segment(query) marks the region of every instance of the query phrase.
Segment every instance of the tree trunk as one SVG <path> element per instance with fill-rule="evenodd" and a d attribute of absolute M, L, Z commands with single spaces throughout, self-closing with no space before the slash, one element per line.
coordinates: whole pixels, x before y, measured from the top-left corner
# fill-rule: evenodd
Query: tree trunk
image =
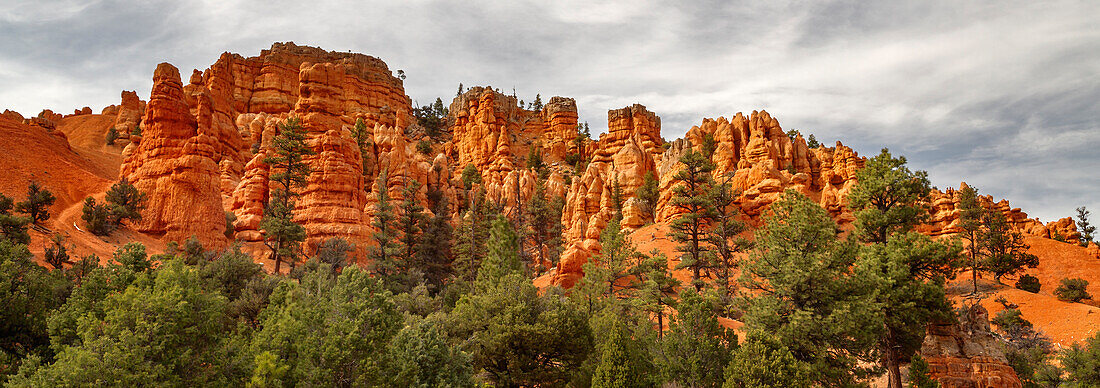
<path fill-rule="evenodd" d="M 892 329 L 887 328 L 885 348 L 885 364 L 888 374 L 888 388 L 902 388 L 899 357 Z"/>

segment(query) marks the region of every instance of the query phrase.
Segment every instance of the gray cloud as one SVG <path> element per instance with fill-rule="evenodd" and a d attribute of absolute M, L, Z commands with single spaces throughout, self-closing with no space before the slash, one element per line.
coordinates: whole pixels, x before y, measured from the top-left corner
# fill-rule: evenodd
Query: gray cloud
<path fill-rule="evenodd" d="M 1094 26 L 1100 3 L 1077 1 L 1047 2 L 883 2 L 825 1 L 756 2 L 558 1 L 459 2 L 415 0 L 397 2 L 275 1 L 25 1 L 1 6 L 0 34 L 0 106 L 31 115 L 44 107 L 64 112 L 87 105 L 97 109 L 118 101 L 121 88 L 147 96 L 154 64 L 168 60 L 184 70 L 208 67 L 224 50 L 253 56 L 276 40 L 370 54 L 407 73 L 406 92 L 420 103 L 452 96 L 460 82 L 468 86 L 490 84 L 529 100 L 537 93 L 576 97 L 582 118 L 595 128 L 606 128 L 606 110 L 642 102 L 662 117 L 665 138 L 678 137 L 703 118 L 767 109 L 787 128 L 796 128 L 828 142 L 839 139 L 867 156 L 884 146 L 908 157 L 914 168 L 929 170 L 935 184 L 946 188 L 964 180 L 1046 221 L 1069 215 L 1077 205 L 1100 209 L 1095 193 L 1100 190 L 1100 117 L 1100 30 Z"/>

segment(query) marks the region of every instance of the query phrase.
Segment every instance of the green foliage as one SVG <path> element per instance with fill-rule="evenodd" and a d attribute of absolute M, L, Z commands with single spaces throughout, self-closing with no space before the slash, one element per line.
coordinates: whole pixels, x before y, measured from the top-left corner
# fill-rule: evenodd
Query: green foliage
<path fill-rule="evenodd" d="M 412 266 L 422 274 L 427 285 L 433 293 L 441 291 L 447 281 L 454 272 L 453 264 L 454 260 L 452 245 L 455 237 L 453 228 L 450 221 L 450 208 L 446 197 L 439 190 L 429 189 L 428 194 L 429 201 L 434 203 L 432 210 L 433 215 L 426 220 L 420 240 L 415 250 L 416 254 L 413 259 Z"/>
<path fill-rule="evenodd" d="M 417 119 L 417 123 L 425 129 L 426 133 L 430 138 L 435 139 L 440 136 L 444 128 L 449 111 L 443 104 L 441 98 L 437 98 L 432 104 L 424 106 L 418 108 L 414 108 L 413 113 Z"/>
<path fill-rule="evenodd" d="M 20 364 L 20 360 L 30 355 L 53 356 L 49 348 L 49 335 L 47 323 L 47 316 L 64 303 L 68 295 L 69 282 L 60 271 L 50 271 L 34 263 L 32 255 L 25 246 L 5 241 L 0 243 L 0 307 L 0 349 L 0 383 L 4 380 L 6 375 L 12 374 Z"/>
<path fill-rule="evenodd" d="M 984 250 L 985 258 L 983 269 L 993 273 L 996 281 L 999 282 L 1004 275 L 1013 275 L 1022 271 L 1026 268 L 1035 268 L 1038 264 L 1038 257 L 1027 252 L 1029 245 L 1023 242 L 1023 237 L 1021 233 L 1013 229 L 1008 223 L 1003 214 L 995 211 L 986 213 L 984 225 L 985 229 L 979 234 L 981 242 L 979 246 Z"/>
<path fill-rule="evenodd" d="M 529 147 L 529 151 L 526 160 L 526 167 L 534 170 L 537 172 L 542 172 L 547 166 L 544 164 L 541 146 L 536 144 Z"/>
<path fill-rule="evenodd" d="M 370 151 L 370 144 L 368 140 L 372 136 L 372 132 L 361 118 L 358 118 L 355 123 L 351 131 L 360 152 L 362 164 L 362 171 L 364 176 L 368 175 L 370 159 L 372 154 Z"/>
<path fill-rule="evenodd" d="M 941 384 L 931 379 L 928 363 L 918 353 L 912 357 L 909 367 L 908 375 L 909 385 L 910 388 L 939 388 Z"/>
<path fill-rule="evenodd" d="M 642 185 L 638 187 L 635 193 L 635 197 L 640 210 L 646 215 L 647 221 L 653 221 L 656 215 L 656 208 L 659 197 L 659 183 L 653 171 L 648 171 L 645 176 Z"/>
<path fill-rule="evenodd" d="M 78 385 L 183 385 L 187 386 L 227 384 L 224 372 L 222 334 L 229 328 L 224 318 L 225 298 L 217 293 L 209 293 L 202 290 L 198 270 L 173 259 L 153 273 L 139 275 L 136 283 L 123 291 L 109 295 L 102 302 L 102 319 L 88 316 L 77 318 L 77 330 L 82 341 L 79 345 L 61 348 L 53 364 L 39 366 L 35 371 L 21 371 L 20 381 L 14 381 L 15 386 L 34 385 L 69 386 Z"/>
<path fill-rule="evenodd" d="M 384 168 L 379 174 L 377 184 L 379 188 L 376 194 L 377 202 L 375 206 L 375 215 L 372 224 L 376 231 L 371 237 L 377 244 L 370 248 L 367 255 L 371 262 L 368 270 L 376 276 L 392 281 L 391 277 L 401 275 L 398 256 L 401 252 L 402 248 L 397 241 L 399 234 L 397 219 L 388 191 L 388 173 Z"/>
<path fill-rule="evenodd" d="M 820 147 L 821 145 L 813 134 L 810 134 L 807 140 L 807 147 L 810 149 L 815 149 Z"/>
<path fill-rule="evenodd" d="M 967 242 L 966 248 L 970 259 L 969 268 L 972 275 L 973 293 L 977 294 L 977 273 L 983 268 L 982 263 L 979 259 L 980 253 L 980 235 L 982 231 L 982 220 L 986 211 L 980 206 L 977 190 L 971 186 L 961 187 L 957 194 L 958 198 L 957 208 L 959 212 L 958 226 L 961 231 L 958 235 Z"/>
<path fill-rule="evenodd" d="M 708 195 L 713 184 L 710 173 L 715 168 L 709 158 L 700 153 L 689 151 L 678 160 L 684 166 L 673 178 L 680 183 L 673 189 L 673 197 L 670 204 L 681 214 L 670 223 L 670 237 L 679 244 L 676 251 L 683 253 L 680 257 L 681 262 L 676 268 L 689 268 L 692 272 L 692 277 L 695 288 L 699 291 L 704 286 L 703 273 L 711 267 L 706 244 L 707 234 L 707 226 L 713 218 L 714 210 Z"/>
<path fill-rule="evenodd" d="M 591 320 L 594 337 L 598 339 L 590 361 L 596 365 L 592 375 L 591 388 L 608 387 L 622 388 L 633 387 L 655 387 L 659 384 L 658 375 L 653 373 L 654 367 L 653 360 L 645 341 L 651 329 L 643 333 L 637 333 L 624 320 L 622 312 L 606 309 Z M 647 319 L 639 325 L 634 325 L 635 328 L 648 328 L 652 325 Z"/>
<path fill-rule="evenodd" d="M 642 265 L 646 257 L 636 251 L 628 235 L 621 230 L 620 222 L 616 219 L 612 219 L 603 230 L 599 239 L 601 248 L 599 253 L 582 266 L 584 275 L 573 292 L 579 296 L 587 306 L 590 313 L 604 308 L 611 300 L 632 297 L 643 287 L 644 275 L 641 271 L 646 268 Z"/>
<path fill-rule="evenodd" d="M 1037 277 L 1025 274 L 1019 278 L 1015 284 L 1015 288 L 1027 291 L 1033 293 L 1037 293 L 1041 290 L 1041 285 L 1039 280 Z"/>
<path fill-rule="evenodd" d="M 370 386 L 381 385 L 385 382 L 389 363 L 387 345 L 400 329 L 401 317 L 380 280 L 355 267 L 348 267 L 336 278 L 325 271 L 308 272 L 299 282 L 281 282 L 271 296 L 271 303 L 261 314 L 261 328 L 252 338 L 251 349 L 254 354 L 269 352 L 277 356 L 277 368 L 288 367 L 281 380 L 288 385 L 324 386 Z"/>
<path fill-rule="evenodd" d="M 64 245 L 64 237 L 59 234 L 54 234 L 50 241 L 52 245 L 44 248 L 44 261 L 55 269 L 63 269 L 63 264 L 71 262 L 68 252 L 68 248 Z"/>
<path fill-rule="evenodd" d="M 141 244 L 133 244 L 119 249 L 115 254 L 116 262 L 104 267 L 99 267 L 90 263 L 82 264 L 73 268 L 82 268 L 86 272 L 80 276 L 79 286 L 73 289 L 72 294 L 58 310 L 48 318 L 48 323 L 51 348 L 58 352 L 68 346 L 79 346 L 83 344 L 84 339 L 81 333 L 81 320 L 92 322 L 103 321 L 106 316 L 106 301 L 110 296 L 121 293 L 137 280 L 141 272 L 134 272 L 133 267 L 142 271 L 149 268 L 140 258 L 144 255 L 144 248 L 138 248 Z M 122 265 L 118 259 L 125 260 L 130 266 Z M 92 259 L 99 260 L 92 255 Z"/>
<path fill-rule="evenodd" d="M 717 148 L 717 141 L 712 133 L 704 133 L 701 146 L 701 155 L 709 161 L 713 158 L 713 155 Z"/>
<path fill-rule="evenodd" d="M 458 343 L 463 350 L 469 353 L 475 370 L 481 370 L 495 386 L 564 386 L 588 357 L 593 345 L 593 337 L 584 315 L 558 293 L 547 292 L 541 297 L 537 288 L 521 274 L 518 265 L 507 271 L 494 263 L 506 263 L 514 260 L 498 257 L 499 251 L 488 257 L 479 274 L 478 285 L 473 293 L 462 296 L 448 317 L 446 327 L 450 338 Z M 494 226 L 506 221 L 497 221 Z"/>
<path fill-rule="evenodd" d="M 48 209 L 56 201 L 56 197 L 48 190 L 35 181 L 31 181 L 28 185 L 27 190 L 26 200 L 15 204 L 15 211 L 22 213 L 27 214 L 31 221 L 31 224 L 36 224 L 48 220 L 50 216 Z"/>
<path fill-rule="evenodd" d="M 721 326 L 713 312 L 716 307 L 713 302 L 691 289 L 682 292 L 677 315 L 670 325 L 661 342 L 660 354 L 658 358 L 661 368 L 671 381 L 678 382 L 681 386 L 704 387 L 721 387 L 724 381 L 724 371 L 730 363 L 733 349 L 737 347 L 737 338 L 733 331 Z"/>
<path fill-rule="evenodd" d="M 543 107 L 543 104 L 541 100 L 541 94 L 537 94 L 535 100 L 532 102 L 527 106 L 527 110 L 537 111 L 541 111 Z"/>
<path fill-rule="evenodd" d="M 446 336 L 439 328 L 439 323 L 426 320 L 421 320 L 413 324 L 405 326 L 395 337 L 389 349 L 393 354 L 393 365 L 397 368 L 392 372 L 393 378 L 386 382 L 391 386 L 400 387 L 473 387 L 472 368 L 469 355 L 459 349 L 449 346 Z"/>
<path fill-rule="evenodd" d="M 1061 364 L 1066 373 L 1066 381 L 1077 384 L 1070 386 L 1091 387 L 1100 386 L 1100 333 L 1097 334 L 1085 340 L 1084 344 L 1080 343 L 1075 343 L 1063 352 L 1060 356 Z"/>
<path fill-rule="evenodd" d="M 856 234 L 865 242 L 876 243 L 885 243 L 890 235 L 908 232 L 927 218 L 927 211 L 919 205 L 928 198 L 931 187 L 925 171 L 910 171 L 906 165 L 905 157 L 894 158 L 885 147 L 880 154 L 868 160 L 863 168 L 856 173 L 857 184 L 848 196 L 849 206 L 855 213 Z"/>
<path fill-rule="evenodd" d="M 470 209 L 461 220 L 456 234 L 455 243 L 456 256 L 454 264 L 454 268 L 459 280 L 466 282 L 473 282 L 487 253 L 487 244 L 489 240 L 490 224 L 496 216 L 496 210 L 489 201 L 485 199 L 482 191 L 478 191 L 470 194 L 471 198 Z"/>
<path fill-rule="evenodd" d="M 1054 290 L 1054 295 L 1060 300 L 1066 301 L 1079 302 L 1082 300 L 1091 300 L 1092 296 L 1087 291 L 1088 281 L 1078 278 L 1068 278 L 1062 280 L 1060 285 Z"/>
<path fill-rule="evenodd" d="M 432 146 L 431 141 L 427 139 L 424 139 L 417 142 L 417 151 L 423 155 L 430 156 L 432 155 Z"/>
<path fill-rule="evenodd" d="M 729 365 L 725 370 L 725 382 L 723 387 L 730 388 L 757 388 L 780 387 L 807 388 L 811 386 L 808 377 L 809 366 L 796 360 L 790 350 L 779 340 L 767 334 L 761 333 L 752 333 L 742 345 L 734 351 Z"/>
<path fill-rule="evenodd" d="M 112 127 L 108 129 L 105 135 L 105 141 L 106 145 L 114 145 L 116 141 L 120 135 L 116 127 Z"/>
<path fill-rule="evenodd" d="M 548 269 L 545 265 L 548 261 L 550 268 L 555 267 L 563 249 L 562 228 L 561 218 L 564 205 L 564 199 L 560 197 L 552 197 L 547 191 L 543 180 L 536 180 L 535 189 L 527 205 L 526 211 L 530 229 L 525 236 L 534 252 L 535 266 L 534 270 L 537 276 Z"/>
<path fill-rule="evenodd" d="M 116 226 L 127 220 L 141 220 L 141 212 L 145 207 L 147 198 L 146 194 L 139 191 L 123 177 L 120 181 L 112 185 L 106 193 L 105 199 L 106 205 L 109 210 L 108 222 Z"/>
<path fill-rule="evenodd" d="M 756 231 L 755 248 L 749 258 L 739 263 L 743 273 L 741 284 L 748 290 L 743 297 L 745 331 L 770 333 L 788 347 L 797 360 L 810 365 L 809 377 L 812 382 L 826 386 L 850 385 L 870 372 L 862 363 L 876 360 L 872 356 L 882 324 L 880 306 L 866 296 L 867 284 L 853 273 L 856 255 L 854 246 L 837 240 L 838 226 L 824 209 L 808 198 L 794 190 L 787 190 L 780 199 L 770 206 L 771 214 L 764 219 L 764 227 Z"/>
<path fill-rule="evenodd" d="M 1094 234 L 1096 230 L 1095 226 L 1091 225 L 1089 218 L 1091 213 L 1083 206 L 1076 209 L 1077 213 L 1076 219 L 1077 217 L 1076 225 L 1078 230 L 1081 234 L 1081 238 L 1080 238 L 1082 245 L 1086 245 L 1090 242 L 1094 241 Z"/>
<path fill-rule="evenodd" d="M 225 211 L 225 229 L 224 236 L 228 239 L 233 239 L 235 234 L 235 224 L 237 217 L 235 213 L 231 211 Z"/>
<path fill-rule="evenodd" d="M 480 184 L 482 180 L 481 174 L 473 164 L 468 164 L 463 170 L 461 176 L 461 180 L 463 183 L 465 190 L 470 191 L 474 184 Z"/>
<path fill-rule="evenodd" d="M 139 124 L 135 124 L 133 128 L 130 133 L 132 137 L 138 137 L 142 136 L 142 129 Z"/>
<path fill-rule="evenodd" d="M 736 201 L 739 196 L 732 188 L 727 180 L 714 184 L 708 196 L 714 207 L 712 228 L 708 234 L 708 242 L 714 249 L 713 262 L 713 267 L 708 270 L 714 278 L 721 292 L 723 305 L 729 303 L 736 289 L 733 271 L 737 265 L 735 254 L 750 245 L 748 241 L 739 236 L 747 227 L 737 219 L 737 206 Z"/>
<path fill-rule="evenodd" d="M 0 194 L 0 242 L 9 241 L 18 244 L 28 244 L 30 241 L 30 237 L 27 231 L 27 226 L 30 222 L 29 218 L 14 215 L 10 212 L 13 208 L 13 200 L 5 195 Z"/>
<path fill-rule="evenodd" d="M 294 202 L 288 199 L 289 195 L 285 191 L 276 190 L 273 198 L 269 201 L 262 218 L 259 227 L 264 233 L 264 244 L 273 252 L 271 257 L 275 263 L 275 273 L 281 273 L 281 265 L 284 260 L 293 264 L 297 262 L 301 252 L 300 243 L 306 239 L 305 228 L 293 221 Z"/>

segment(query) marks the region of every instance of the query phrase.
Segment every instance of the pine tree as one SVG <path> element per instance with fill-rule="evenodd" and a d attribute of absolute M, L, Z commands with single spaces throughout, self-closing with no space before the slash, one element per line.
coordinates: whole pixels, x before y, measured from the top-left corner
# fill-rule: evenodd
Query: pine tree
<path fill-rule="evenodd" d="M 55 269 L 63 269 L 63 264 L 71 262 L 69 257 L 68 250 L 64 243 L 64 236 L 55 233 L 51 239 L 52 246 L 44 247 L 44 261 Z"/>
<path fill-rule="evenodd" d="M 804 195 L 794 190 L 787 190 L 779 200 L 770 205 L 771 214 L 764 218 L 764 226 L 756 231 L 754 249 L 749 258 L 738 264 L 743 273 L 739 283 L 747 290 L 743 295 L 745 331 L 771 334 L 787 347 L 798 361 L 810 366 L 807 378 L 817 386 L 849 386 L 874 371 L 865 364 L 872 361 L 881 320 L 876 312 L 879 306 L 866 294 L 867 283 L 854 273 L 856 254 L 855 245 L 838 240 L 838 226 L 823 208 Z"/>
<path fill-rule="evenodd" d="M 677 314 L 670 325 L 668 332 L 661 340 L 658 359 L 664 373 L 674 382 L 686 387 L 720 387 L 724 381 L 724 371 L 729 364 L 733 350 L 737 345 L 737 337 L 733 330 L 722 327 L 714 314 L 715 306 L 710 300 L 688 288 L 682 295 Z"/>
<path fill-rule="evenodd" d="M 677 251 L 683 253 L 680 257 L 681 262 L 676 268 L 691 268 L 693 283 L 697 291 L 705 285 L 701 275 L 711 266 L 706 245 L 707 225 L 713 218 L 713 206 L 707 195 L 712 185 L 711 172 L 715 167 L 703 154 L 690 150 L 678 160 L 684 166 L 674 177 L 679 183 L 673 190 L 673 197 L 670 203 L 680 214 L 670 225 L 672 239 L 678 242 Z"/>
<path fill-rule="evenodd" d="M 369 158 L 371 154 L 369 151 L 369 142 L 368 140 L 371 135 L 370 131 L 363 120 L 359 117 L 356 121 L 352 130 L 352 134 L 356 141 L 361 157 L 363 174 L 365 177 L 368 173 Z"/>
<path fill-rule="evenodd" d="M 105 141 L 107 145 L 114 145 L 120 134 L 116 128 L 117 127 L 112 127 L 108 129 L 105 135 Z"/>
<path fill-rule="evenodd" d="M 31 238 L 27 232 L 27 225 L 30 221 L 29 218 L 17 216 L 11 213 L 13 206 L 13 200 L 5 195 L 0 194 L 0 242 L 6 241 L 10 241 L 17 244 L 28 244 Z"/>
<path fill-rule="evenodd" d="M 263 161 L 273 169 L 269 179 L 278 185 L 267 205 L 260 229 L 264 231 L 264 243 L 272 252 L 271 258 L 275 263 L 275 273 L 280 273 L 282 261 L 287 260 L 293 268 L 298 260 L 301 242 L 305 239 L 305 229 L 293 221 L 293 211 L 295 207 L 295 199 L 298 195 L 294 189 L 306 186 L 306 178 L 311 172 L 310 166 L 303 160 L 305 156 L 316 154 L 305 143 L 306 134 L 297 117 L 291 117 L 281 124 L 279 134 L 272 140 L 273 154 L 267 156 Z"/>
<path fill-rule="evenodd" d="M 1094 241 L 1094 234 L 1096 230 L 1096 227 L 1092 225 L 1089 220 L 1090 212 L 1084 206 L 1076 208 L 1077 216 L 1076 226 L 1081 234 L 1081 238 L 1080 238 L 1082 246 L 1085 246 L 1089 243 Z"/>
<path fill-rule="evenodd" d="M 958 226 L 961 231 L 959 236 L 967 242 L 967 249 L 970 260 L 969 266 L 972 276 L 973 294 L 978 294 L 977 275 L 982 268 L 980 259 L 980 236 L 982 229 L 982 220 L 986 211 L 979 202 L 977 190 L 971 186 L 967 186 L 962 188 L 957 192 L 959 216 Z"/>
<path fill-rule="evenodd" d="M 1035 268 L 1038 264 L 1038 257 L 1027 252 L 1029 245 L 1024 242 L 1022 234 L 1018 231 L 1014 230 L 1001 212 L 987 212 L 985 217 L 984 228 L 980 234 L 980 249 L 984 251 L 985 257 L 983 268 L 993 273 L 995 282 L 1000 283 L 1003 276 L 1016 274 L 1027 268 Z"/>
<path fill-rule="evenodd" d="M 769 334 L 755 332 L 750 334 L 745 343 L 733 351 L 733 355 L 729 365 L 725 370 L 726 381 L 723 387 L 730 388 L 755 388 L 786 387 L 809 388 L 811 384 L 807 375 L 808 366 L 795 359 L 789 348 Z"/>
<path fill-rule="evenodd" d="M 406 260 L 412 260 L 416 255 L 416 250 L 419 244 L 422 227 L 427 221 L 427 217 L 422 206 L 418 202 L 416 197 L 419 191 L 421 184 L 417 180 L 406 177 L 404 180 L 404 186 L 402 190 L 402 201 L 398 204 L 399 212 L 396 218 L 396 226 L 399 233 L 397 239 L 402 258 Z"/>
<path fill-rule="evenodd" d="M 816 138 L 813 134 L 810 134 L 807 140 L 807 147 L 810 149 L 815 149 L 820 147 L 820 144 Z"/>
<path fill-rule="evenodd" d="M 496 217 L 497 213 L 491 203 L 485 199 L 482 190 L 477 190 L 470 195 L 471 199 L 470 208 L 460 222 L 456 238 L 456 247 L 455 271 L 459 278 L 467 282 L 472 282 L 475 278 L 479 268 L 487 253 L 487 244 L 490 222 Z"/>
<path fill-rule="evenodd" d="M 111 214 L 110 210 L 106 204 L 100 204 L 91 197 L 88 197 L 84 200 L 81 219 L 85 222 L 85 226 L 94 234 L 100 236 L 106 236 L 118 226 L 111 221 Z"/>
<path fill-rule="evenodd" d="M 613 213 L 612 217 L 615 219 L 621 220 L 623 216 L 623 210 L 625 201 L 623 192 L 617 174 L 611 181 L 608 188 L 610 195 L 611 204 Z"/>
<path fill-rule="evenodd" d="M 642 185 L 638 187 L 635 193 L 635 197 L 640 209 L 646 216 L 648 221 L 655 221 L 657 203 L 659 199 L 659 191 L 658 180 L 653 171 L 648 171 L 645 176 Z"/>
<path fill-rule="evenodd" d="M 141 212 L 145 207 L 147 197 L 145 193 L 139 191 L 123 177 L 120 181 L 112 185 L 106 194 L 105 200 L 110 212 L 109 222 L 117 226 L 124 220 L 138 220 L 142 219 Z"/>
<path fill-rule="evenodd" d="M 454 271 L 452 264 L 454 260 L 452 249 L 453 229 L 450 222 L 449 204 L 442 192 L 436 189 L 429 189 L 428 194 L 429 201 L 434 203 L 432 210 L 433 214 L 424 227 L 422 237 L 416 250 L 415 266 L 422 272 L 426 282 L 432 292 L 438 292 L 443 288 L 444 284 Z"/>
<path fill-rule="evenodd" d="M 744 224 L 736 219 L 737 213 L 735 201 L 739 195 L 732 188 L 728 180 L 714 185 L 709 195 L 714 207 L 714 225 L 708 236 L 709 243 L 714 248 L 715 262 L 712 271 L 723 297 L 723 303 L 729 303 L 736 289 L 732 279 L 733 275 L 732 271 L 736 266 L 737 258 L 733 255 L 749 245 L 748 241 L 738 236 L 746 229 Z"/>
<path fill-rule="evenodd" d="M 639 266 L 646 257 L 636 251 L 628 235 L 622 232 L 619 220 L 613 218 L 600 234 L 600 252 L 582 266 L 584 275 L 577 286 L 579 293 L 583 295 L 590 312 L 601 309 L 605 301 L 631 297 L 638 290 L 642 288 L 643 280 L 639 271 L 645 267 Z"/>
<path fill-rule="evenodd" d="M 910 364 L 908 373 L 909 385 L 910 388 L 937 388 L 941 385 L 930 378 L 929 364 L 918 354 L 912 357 Z"/>
<path fill-rule="evenodd" d="M 549 261 L 552 266 L 556 265 L 557 259 L 561 254 L 562 238 L 561 210 L 564 205 L 560 198 L 549 199 L 543 180 L 536 180 L 535 189 L 527 205 L 527 218 L 530 223 L 530 230 L 527 236 L 535 253 L 534 258 L 536 264 L 535 269 L 537 275 L 547 270 L 543 264 Z"/>
<path fill-rule="evenodd" d="M 666 309 L 670 307 L 675 308 L 678 296 L 677 291 L 680 287 L 680 281 L 674 277 L 669 269 L 667 256 L 654 249 L 642 263 L 637 271 L 643 275 L 642 287 L 639 291 L 639 299 L 646 310 L 657 317 L 658 338 L 663 337 L 665 323 Z"/>
<path fill-rule="evenodd" d="M 927 212 L 921 205 L 927 200 L 931 187 L 925 171 L 909 171 L 904 157 L 893 157 L 885 147 L 880 154 L 868 160 L 864 168 L 857 172 L 857 183 L 849 196 L 849 205 L 856 217 L 854 236 L 866 243 L 856 270 L 879 292 L 873 293 L 884 319 L 879 336 L 879 348 L 883 366 L 888 371 L 888 387 L 901 388 L 900 362 L 919 349 L 928 320 L 950 317 L 950 304 L 945 300 L 942 282 L 943 277 L 953 277 L 956 258 L 959 252 L 958 248 L 936 243 L 912 230 L 927 218 Z"/>
<path fill-rule="evenodd" d="M 27 214 L 33 226 L 50 219 L 49 208 L 56 201 L 56 197 L 48 190 L 35 181 L 30 181 L 27 190 L 26 200 L 15 204 L 16 211 Z"/>
<path fill-rule="evenodd" d="M 388 191 L 388 171 L 383 168 L 378 177 L 376 183 L 378 189 L 376 194 L 377 202 L 375 206 L 375 213 L 372 225 L 376 231 L 371 237 L 377 245 L 372 247 L 368 253 L 368 257 L 372 260 L 368 268 L 373 275 L 383 278 L 388 286 L 392 286 L 393 277 L 404 273 L 399 264 L 399 258 L 402 248 L 397 242 L 399 235 L 396 216 Z"/>
<path fill-rule="evenodd" d="M 458 87 L 458 90 L 456 94 L 456 98 L 460 96 L 464 93 L 464 87 L 462 83 L 460 83 Z"/>

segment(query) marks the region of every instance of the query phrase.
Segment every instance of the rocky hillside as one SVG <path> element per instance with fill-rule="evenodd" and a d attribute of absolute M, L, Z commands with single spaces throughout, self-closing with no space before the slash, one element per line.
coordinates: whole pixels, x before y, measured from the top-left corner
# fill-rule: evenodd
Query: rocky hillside
<path fill-rule="evenodd" d="M 254 58 L 225 53 L 210 67 L 184 78 L 176 67 L 164 62 L 155 68 L 149 101 L 141 101 L 135 92 L 122 92 L 121 101 L 95 114 L 87 107 L 66 116 L 47 111 L 29 119 L 7 110 L 0 119 L 0 135 L 9 136 L 15 125 L 34 133 L 26 143 L 63 154 L 55 159 L 79 166 L 68 173 L 89 175 L 55 183 L 49 180 L 58 168 L 43 168 L 45 175 L 27 171 L 15 159 L 2 162 L 22 175 L 2 181 L 6 185 L 36 178 L 60 189 L 61 203 L 70 208 L 85 195 L 99 195 L 115 177 L 127 179 L 149 197 L 148 205 L 134 229 L 150 239 L 179 242 L 196 235 L 209 248 L 227 247 L 231 235 L 265 263 L 259 224 L 272 189 L 271 169 L 265 162 L 281 123 L 292 117 L 299 118 L 313 153 L 304 160 L 312 169 L 297 206 L 294 219 L 306 228 L 306 252 L 313 252 L 326 238 L 343 237 L 358 246 L 357 261 L 364 265 L 377 191 L 384 190 L 400 200 L 405 183 L 413 179 L 422 184 L 416 199 L 426 202 L 429 191 L 441 192 L 449 201 L 453 219 L 458 220 L 457 204 L 467 200 L 461 174 L 469 165 L 481 172 L 483 192 L 509 214 L 529 200 L 540 177 L 527 163 L 533 149 L 539 150 L 550 172 L 545 180 L 548 193 L 565 198 L 561 221 L 565 248 L 557 267 L 540 280 L 570 288 L 582 275 L 581 266 L 600 250 L 598 238 L 612 217 L 617 184 L 624 200 L 622 227 L 634 231 L 653 223 L 663 226 L 678 215 L 670 202 L 681 155 L 713 139 L 714 179 L 728 182 L 741 193 L 737 201 L 744 222 L 758 226 L 762 212 L 788 188 L 802 192 L 825 208 L 846 229 L 854 219 L 845 200 L 865 159 L 843 144 L 810 147 L 801 134 L 788 134 L 770 113 L 761 111 L 703 120 L 681 139 L 665 140 L 659 115 L 638 104 L 608 112 L 608 131 L 596 139 L 578 138 L 577 104 L 571 98 L 553 97 L 539 110 L 528 110 L 516 99 L 490 87 L 474 87 L 453 98 L 442 134 L 430 140 L 417 122 L 402 83 L 380 59 L 360 54 L 342 53 L 278 42 Z M 1003 213 L 1016 229 L 1029 236 L 1074 241 L 1079 237 L 1070 218 L 1044 224 L 1005 201 L 983 196 L 982 205 Z M 921 231 L 934 237 L 957 233 L 957 190 L 933 191 L 931 223 Z M 650 172 L 659 179 L 659 198 L 652 215 L 643 210 L 635 194 Z M 359 120 L 367 126 L 367 145 L 361 152 L 352 131 Z M 120 133 L 119 146 L 104 146 L 101 139 L 111 127 Z M 237 219 L 227 232 L 226 211 Z M 388 185 L 380 188 L 379 173 L 388 174 Z M 19 189 L 5 186 L 2 191 L 14 196 Z M 942 338 L 958 335 L 945 327 Z"/>

